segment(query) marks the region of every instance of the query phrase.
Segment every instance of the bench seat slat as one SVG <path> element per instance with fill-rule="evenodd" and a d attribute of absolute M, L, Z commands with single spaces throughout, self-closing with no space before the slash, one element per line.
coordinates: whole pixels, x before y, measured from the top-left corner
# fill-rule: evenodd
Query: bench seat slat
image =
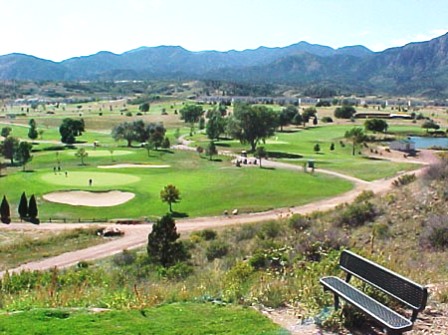
<path fill-rule="evenodd" d="M 392 330 L 397 330 L 404 331 L 412 329 L 412 322 L 389 308 L 383 305 L 359 290 L 337 277 L 330 276 L 321 278 L 320 281 L 323 286 L 332 291 L 378 321 L 386 327 Z"/>

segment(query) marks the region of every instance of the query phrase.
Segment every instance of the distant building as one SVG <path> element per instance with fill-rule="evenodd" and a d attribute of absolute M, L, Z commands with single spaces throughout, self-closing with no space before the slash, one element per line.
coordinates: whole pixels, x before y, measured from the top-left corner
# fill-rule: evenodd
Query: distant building
<path fill-rule="evenodd" d="M 389 148 L 393 150 L 396 150 L 406 152 L 411 152 L 415 151 L 415 142 L 412 141 L 408 139 L 404 139 L 406 140 L 399 140 L 393 141 L 389 144 Z"/>

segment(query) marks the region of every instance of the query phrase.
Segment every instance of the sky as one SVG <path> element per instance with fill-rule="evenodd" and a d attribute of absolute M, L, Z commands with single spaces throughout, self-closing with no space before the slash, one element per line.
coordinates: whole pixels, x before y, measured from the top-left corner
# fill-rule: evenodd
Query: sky
<path fill-rule="evenodd" d="M 177 45 L 191 51 L 215 50 L 220 51 L 254 49 L 261 46 L 272 47 L 283 47 L 303 41 L 337 48 L 354 45 L 363 45 L 374 51 L 379 51 L 413 42 L 425 41 L 448 33 L 448 0 L 442 0 L 0 0 L 0 54 L 21 53 L 55 61 L 61 61 L 69 58 L 94 54 L 100 51 L 110 51 L 118 54 L 144 46 Z"/>

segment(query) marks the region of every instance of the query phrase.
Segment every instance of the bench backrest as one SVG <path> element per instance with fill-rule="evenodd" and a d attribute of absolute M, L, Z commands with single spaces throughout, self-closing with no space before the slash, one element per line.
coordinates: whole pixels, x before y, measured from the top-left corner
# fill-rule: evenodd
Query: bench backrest
<path fill-rule="evenodd" d="M 340 260 L 340 267 L 346 272 L 359 278 L 373 286 L 381 290 L 417 311 L 422 311 L 426 305 L 428 294 L 427 288 L 416 283 L 375 263 L 364 258 L 352 252 L 346 250 L 342 252 Z"/>

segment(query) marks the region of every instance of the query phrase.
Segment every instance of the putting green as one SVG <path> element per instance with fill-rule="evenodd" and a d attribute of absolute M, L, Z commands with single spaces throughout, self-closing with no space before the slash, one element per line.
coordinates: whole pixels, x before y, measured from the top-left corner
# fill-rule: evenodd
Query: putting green
<path fill-rule="evenodd" d="M 64 172 L 58 174 L 50 173 L 46 173 L 41 176 L 42 180 L 50 184 L 65 186 L 84 187 L 89 187 L 89 180 L 92 180 L 92 187 L 99 186 L 103 187 L 108 186 L 116 186 L 129 184 L 137 182 L 140 180 L 140 177 L 132 175 L 119 173 L 90 172 L 82 172 L 78 171 L 72 172 L 69 171 L 66 177 Z"/>
<path fill-rule="evenodd" d="M 114 150 L 112 154 L 109 150 L 100 150 L 96 149 L 98 150 L 86 150 L 87 154 L 88 152 L 88 157 L 98 157 L 113 156 L 113 157 L 127 155 L 134 153 L 132 151 L 122 150 Z M 74 156 L 75 156 L 76 152 L 77 151 L 71 151 L 66 153 L 69 155 Z"/>

